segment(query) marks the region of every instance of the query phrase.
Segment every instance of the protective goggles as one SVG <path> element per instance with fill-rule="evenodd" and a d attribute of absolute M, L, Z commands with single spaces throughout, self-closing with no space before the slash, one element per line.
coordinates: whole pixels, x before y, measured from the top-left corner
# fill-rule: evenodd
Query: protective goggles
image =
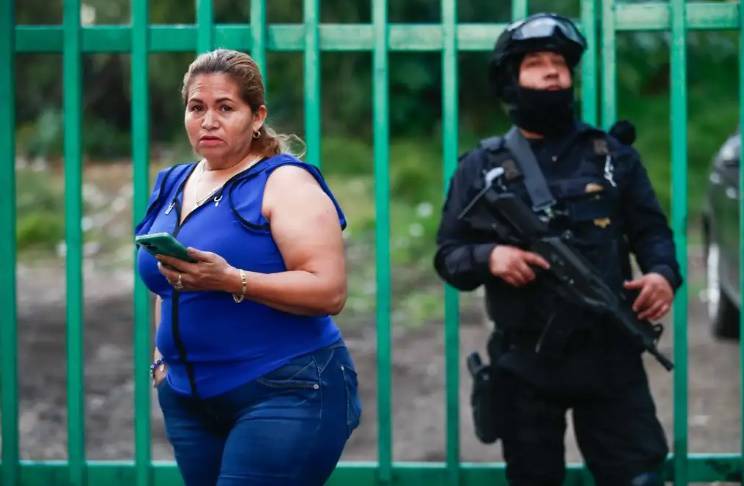
<path fill-rule="evenodd" d="M 511 34 L 511 39 L 516 41 L 533 39 L 548 38 L 553 36 L 557 30 L 566 38 L 581 45 L 585 44 L 584 38 L 571 21 L 562 17 L 549 15 L 545 15 L 534 18 L 528 18 L 507 27 Z"/>

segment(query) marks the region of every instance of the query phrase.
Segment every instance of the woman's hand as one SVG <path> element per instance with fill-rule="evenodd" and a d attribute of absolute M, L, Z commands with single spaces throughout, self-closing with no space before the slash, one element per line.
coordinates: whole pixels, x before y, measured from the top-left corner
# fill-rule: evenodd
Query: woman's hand
<path fill-rule="evenodd" d="M 212 252 L 202 251 L 189 247 L 188 254 L 192 259 L 197 260 L 193 263 L 163 255 L 157 255 L 159 271 L 175 289 L 186 291 L 222 291 L 231 292 L 231 277 L 234 281 L 236 274 L 239 282 L 238 270 L 228 264 L 226 260 L 217 254 Z"/>
<path fill-rule="evenodd" d="M 164 362 L 162 365 L 157 367 L 154 371 L 152 380 L 153 388 L 157 388 L 167 376 L 167 366 Z"/>

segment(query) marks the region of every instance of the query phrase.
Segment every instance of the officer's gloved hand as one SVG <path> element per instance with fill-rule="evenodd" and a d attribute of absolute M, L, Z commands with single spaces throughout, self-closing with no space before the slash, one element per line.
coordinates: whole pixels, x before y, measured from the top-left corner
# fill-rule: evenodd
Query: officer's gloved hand
<path fill-rule="evenodd" d="M 489 260 L 489 270 L 493 275 L 502 279 L 509 284 L 516 287 L 521 287 L 528 284 L 536 278 L 536 274 L 532 267 L 542 268 L 546 270 L 550 268 L 549 263 L 539 255 L 535 253 L 523 250 L 514 246 L 506 245 L 497 245 L 491 252 Z"/>

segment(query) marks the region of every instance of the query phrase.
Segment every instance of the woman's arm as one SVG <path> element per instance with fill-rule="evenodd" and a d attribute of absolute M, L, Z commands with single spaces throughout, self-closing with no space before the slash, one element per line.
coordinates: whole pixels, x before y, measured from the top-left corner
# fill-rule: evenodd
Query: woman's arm
<path fill-rule="evenodd" d="M 272 236 L 281 253 L 287 268 L 286 272 L 267 274 L 247 272 L 246 297 L 285 311 L 302 314 L 337 314 L 342 310 L 347 296 L 344 248 L 339 220 L 335 206 L 311 174 L 304 169 L 294 166 L 283 166 L 274 171 L 267 182 L 262 209 L 264 215 L 270 222 Z M 234 292 L 239 294 L 241 287 L 239 277 L 235 282 Z"/>
<path fill-rule="evenodd" d="M 154 305 L 154 331 L 156 334 L 160 322 L 161 316 L 162 298 L 156 295 Z M 155 370 L 153 381 L 153 385 L 156 386 L 164 379 L 167 372 L 167 367 L 164 365 Z M 159 359 L 162 358 L 160 351 L 154 346 L 153 357 L 153 363 Z"/>
<path fill-rule="evenodd" d="M 269 178 L 265 187 L 262 213 L 270 221 L 271 233 L 282 255 L 287 271 L 275 273 L 244 272 L 247 278 L 245 297 L 283 311 L 303 315 L 338 314 L 346 301 L 346 280 L 344 250 L 339 219 L 334 204 L 309 172 L 296 166 L 284 166 L 275 170 Z M 174 286 L 180 280 L 183 290 L 217 290 L 235 294 L 242 293 L 240 270 L 231 266 L 220 255 L 189 248 L 189 255 L 197 261 L 192 263 L 161 255 L 157 256 L 160 271 Z"/>

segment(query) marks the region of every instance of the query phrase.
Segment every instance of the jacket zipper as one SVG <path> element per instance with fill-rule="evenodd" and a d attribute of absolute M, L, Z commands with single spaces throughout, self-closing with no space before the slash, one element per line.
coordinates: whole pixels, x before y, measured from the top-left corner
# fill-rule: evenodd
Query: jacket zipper
<path fill-rule="evenodd" d="M 174 288 L 172 292 L 172 305 L 171 309 L 172 323 L 171 327 L 172 337 L 178 351 L 180 360 L 184 363 L 191 390 L 191 395 L 195 398 L 199 398 L 195 380 L 194 366 L 187 359 L 187 350 L 180 334 L 179 315 L 179 304 L 181 292 Z M 170 205 L 167 210 L 169 213 L 174 207 L 176 210 L 176 225 L 172 234 L 174 238 L 178 235 L 181 229 L 186 222 L 192 215 L 207 205 L 206 201 L 201 205 L 194 209 L 181 221 L 180 217 L 182 208 L 177 196 L 182 193 L 186 182 L 191 174 L 189 174 L 178 189 Z M 223 184 L 222 188 L 207 201 L 214 200 L 218 204 L 227 185 L 235 179 L 250 172 L 255 167 L 261 163 L 266 159 L 264 158 L 244 171 L 234 175 Z"/>
<path fill-rule="evenodd" d="M 179 305 L 181 292 L 174 288 L 172 292 L 172 306 L 171 310 L 172 326 L 171 324 L 172 337 L 178 350 L 180 360 L 184 363 L 191 391 L 191 395 L 195 398 L 199 398 L 195 380 L 195 373 L 193 364 L 188 361 L 186 348 L 180 334 L 179 311 Z M 195 211 L 195 210 L 188 214 L 184 220 L 180 221 L 181 206 L 177 198 L 178 192 L 172 203 L 175 205 L 177 222 L 173 232 L 174 239 L 178 235 L 183 225 Z"/>

